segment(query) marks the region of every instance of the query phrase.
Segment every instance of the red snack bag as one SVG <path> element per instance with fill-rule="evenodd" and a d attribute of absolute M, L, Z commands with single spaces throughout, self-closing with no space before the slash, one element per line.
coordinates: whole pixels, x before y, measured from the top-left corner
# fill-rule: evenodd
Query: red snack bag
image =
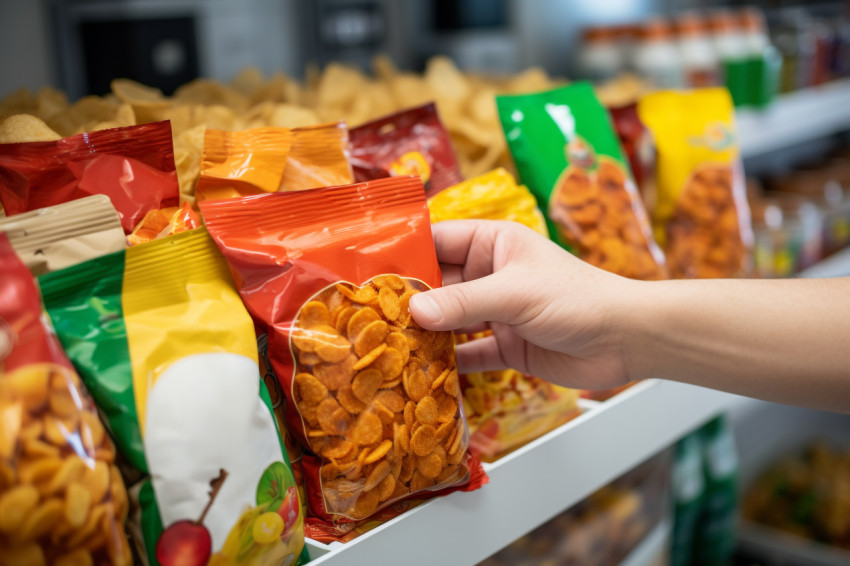
<path fill-rule="evenodd" d="M 425 187 L 426 194 L 429 198 L 444 189 L 463 181 L 448 134 L 438 116 L 435 104 L 430 103 L 423 106 L 409 109 L 375 120 L 350 130 L 351 158 L 355 181 L 359 182 L 391 176 L 414 174 L 420 176 Z"/>
<path fill-rule="evenodd" d="M 654 142 L 651 134 L 639 117 L 636 102 L 625 105 L 608 109 L 611 116 L 618 137 L 627 157 L 636 183 L 648 211 L 652 211 L 655 195 L 655 173 L 656 155 Z"/>
<path fill-rule="evenodd" d="M 168 121 L 152 123 L 80 134 L 56 141 L 0 144 L 0 200 L 8 216 L 97 194 L 108 195 L 119 214 L 125 234 L 130 234 L 148 210 L 178 205 L 178 184 L 173 153 L 171 127 Z"/>
<path fill-rule="evenodd" d="M 115 463 L 115 449 L 100 420 L 94 404 L 65 354 L 43 312 L 39 293 L 32 275 L 16 254 L 5 233 L 0 233 L 0 405 L 0 564 L 88 564 L 127 566 L 132 564 L 131 552 L 124 533 L 124 524 L 129 508 L 127 492 Z"/>
<path fill-rule="evenodd" d="M 307 450 L 303 459 L 309 511 L 330 528 L 353 524 L 410 495 L 424 496 L 450 488 L 477 488 L 485 481 L 467 455 L 468 431 L 461 409 L 462 405 L 452 333 L 424 331 L 412 319 L 407 305 L 412 295 L 442 283 L 430 230 L 429 215 L 420 180 L 412 175 L 349 185 L 200 203 L 207 227 L 228 261 L 239 290 L 260 334 L 268 334 L 268 358 L 285 397 L 285 419 L 289 429 Z"/>

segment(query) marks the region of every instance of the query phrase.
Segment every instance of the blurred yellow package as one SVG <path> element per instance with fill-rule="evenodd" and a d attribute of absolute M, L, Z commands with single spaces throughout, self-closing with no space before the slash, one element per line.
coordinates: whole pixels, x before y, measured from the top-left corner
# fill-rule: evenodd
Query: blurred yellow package
<path fill-rule="evenodd" d="M 544 218 L 537 206 L 535 198 L 525 186 L 517 184 L 512 175 L 503 168 L 499 168 L 492 171 L 452 186 L 437 194 L 428 201 L 432 223 L 453 219 L 478 219 L 507 220 L 522 223 L 544 236 L 549 237 Z"/>

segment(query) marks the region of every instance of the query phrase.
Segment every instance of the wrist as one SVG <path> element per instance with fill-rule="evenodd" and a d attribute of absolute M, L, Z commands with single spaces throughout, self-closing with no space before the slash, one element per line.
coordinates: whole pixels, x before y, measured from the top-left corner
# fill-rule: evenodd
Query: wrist
<path fill-rule="evenodd" d="M 641 380 L 660 376 L 657 364 L 659 360 L 654 343 L 653 332 L 658 328 L 659 320 L 663 318 L 663 301 L 659 300 L 659 288 L 663 282 L 627 280 L 623 290 L 618 294 L 620 300 L 613 305 L 612 317 L 615 335 L 620 344 L 627 381 Z"/>

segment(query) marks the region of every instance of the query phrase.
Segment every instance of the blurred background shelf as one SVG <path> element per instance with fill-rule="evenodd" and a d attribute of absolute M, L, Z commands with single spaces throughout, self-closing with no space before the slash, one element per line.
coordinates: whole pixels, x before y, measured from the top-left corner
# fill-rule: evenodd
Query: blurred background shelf
<path fill-rule="evenodd" d="M 482 489 L 469 493 L 456 493 L 424 504 L 344 545 L 308 543 L 315 564 L 352 566 L 374 564 L 376 556 L 397 557 L 407 566 L 434 564 L 476 564 L 526 532 L 538 526 L 667 446 L 732 403 L 735 396 L 698 387 L 650 379 L 588 410 L 581 416 L 492 464 L 484 465 L 491 482 Z M 618 450 L 604 449 L 616 440 Z"/>
<path fill-rule="evenodd" d="M 798 276 L 808 278 L 818 278 L 841 277 L 850 276 L 850 247 L 834 254 L 800 273 Z"/>
<path fill-rule="evenodd" d="M 742 110 L 738 112 L 737 119 L 742 155 L 746 158 L 755 157 L 837 133 L 850 128 L 850 79 L 843 79 L 825 85 L 809 88 L 780 96 L 772 105 L 763 110 Z"/>
<path fill-rule="evenodd" d="M 620 564 L 620 566 L 654 566 L 667 564 L 669 557 L 669 546 L 671 542 L 672 526 L 672 520 L 669 518 L 665 518 L 644 538 Z"/>

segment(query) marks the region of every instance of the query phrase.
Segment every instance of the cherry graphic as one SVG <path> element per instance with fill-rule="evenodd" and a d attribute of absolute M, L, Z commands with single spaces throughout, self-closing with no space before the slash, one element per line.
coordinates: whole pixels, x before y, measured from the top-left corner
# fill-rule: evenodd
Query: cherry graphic
<path fill-rule="evenodd" d="M 182 520 L 171 524 L 161 535 L 156 546 L 156 558 L 161 566 L 206 566 L 212 551 L 212 540 L 209 531 L 203 524 L 204 519 L 228 474 L 225 470 L 221 469 L 218 477 L 210 482 L 209 500 L 201 515 L 196 521 Z"/>

